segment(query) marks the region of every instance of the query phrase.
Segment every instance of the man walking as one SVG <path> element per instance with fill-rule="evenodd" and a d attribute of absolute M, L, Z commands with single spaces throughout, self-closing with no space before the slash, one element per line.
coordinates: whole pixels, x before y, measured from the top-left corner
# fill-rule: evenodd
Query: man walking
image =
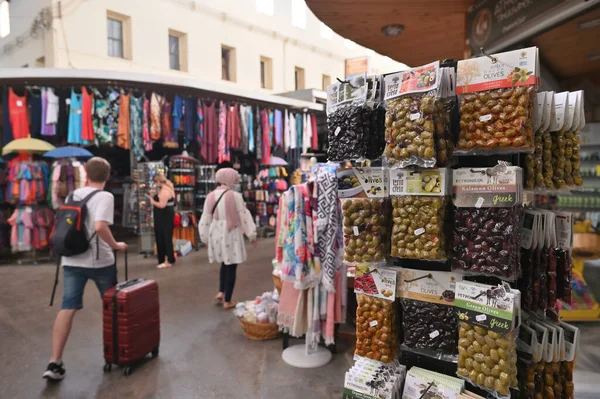
<path fill-rule="evenodd" d="M 43 377 L 50 380 L 62 380 L 65 375 L 65 368 L 62 359 L 63 352 L 71 329 L 73 320 L 76 312 L 83 307 L 83 294 L 85 286 L 88 280 L 92 280 L 96 285 L 101 295 L 117 283 L 117 273 L 113 250 L 127 251 L 127 244 L 122 242 L 116 242 L 110 230 L 109 226 L 113 224 L 114 210 L 114 198 L 112 194 L 103 190 L 110 175 L 110 165 L 105 159 L 98 157 L 93 157 L 86 164 L 89 184 L 85 187 L 77 189 L 72 193 L 73 200 L 80 201 L 91 194 L 86 204 L 87 212 L 84 231 L 89 242 L 89 248 L 85 252 L 75 256 L 62 257 L 64 292 L 61 309 L 56 317 L 52 333 L 52 356 Z"/>

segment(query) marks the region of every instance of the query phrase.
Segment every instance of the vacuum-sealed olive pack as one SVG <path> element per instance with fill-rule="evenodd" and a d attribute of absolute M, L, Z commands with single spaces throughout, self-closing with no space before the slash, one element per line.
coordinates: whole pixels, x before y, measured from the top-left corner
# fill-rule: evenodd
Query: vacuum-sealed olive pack
<path fill-rule="evenodd" d="M 453 171 L 453 188 L 455 211 L 454 223 L 452 269 L 469 274 L 493 276 L 512 281 L 516 280 L 520 271 L 520 237 L 519 220 L 522 210 L 522 169 L 502 162 L 494 168 L 460 168 Z"/>
<path fill-rule="evenodd" d="M 450 111 L 454 97 L 454 87 L 450 84 L 453 68 L 439 68 L 439 61 L 416 68 L 385 76 L 385 92 L 384 99 L 386 103 L 385 134 L 386 144 L 384 154 L 384 158 L 389 165 L 394 165 L 402 168 L 413 165 L 423 167 L 446 166 L 450 157 L 453 146 L 450 131 Z"/>
<path fill-rule="evenodd" d="M 517 374 L 517 346 L 516 339 L 520 301 L 520 292 L 504 285 L 493 286 L 464 281 L 456 283 L 455 305 L 459 321 L 458 360 L 458 367 L 457 374 L 499 398 L 510 398 L 510 389 L 518 387 Z"/>
<path fill-rule="evenodd" d="M 529 48 L 459 61 L 457 68 L 457 84 L 456 91 L 459 97 L 460 127 L 456 152 L 463 154 L 485 154 L 534 151 L 533 122 L 536 89 L 539 83 L 539 56 L 537 47 Z"/>
<path fill-rule="evenodd" d="M 404 337 L 403 348 L 429 356 L 447 360 L 455 360 L 457 352 L 458 328 L 454 305 L 456 282 L 462 280 L 461 275 L 455 273 L 407 269 L 403 268 L 400 272 L 397 293 L 402 305 L 402 321 Z"/>
<path fill-rule="evenodd" d="M 389 191 L 391 198 L 393 223 L 391 237 L 391 256 L 403 258 L 441 261 L 447 259 L 448 239 L 451 234 L 446 219 L 449 198 L 449 178 L 450 170 L 443 169 L 423 169 L 419 170 L 407 169 L 390 169 L 390 186 Z"/>
<path fill-rule="evenodd" d="M 356 335 L 357 337 L 355 355 L 365 357 L 379 361 L 383 363 L 389 363 L 395 361 L 397 342 L 396 322 L 395 318 L 396 312 L 393 300 L 384 299 L 363 294 L 357 295 L 356 328 Z"/>
<path fill-rule="evenodd" d="M 384 144 L 384 109 L 381 102 L 382 84 L 380 76 L 367 76 L 362 74 L 348 81 L 335 83 L 327 87 L 327 97 L 328 139 L 329 143 L 328 154 L 328 161 L 339 162 L 355 160 L 380 158 Z"/>

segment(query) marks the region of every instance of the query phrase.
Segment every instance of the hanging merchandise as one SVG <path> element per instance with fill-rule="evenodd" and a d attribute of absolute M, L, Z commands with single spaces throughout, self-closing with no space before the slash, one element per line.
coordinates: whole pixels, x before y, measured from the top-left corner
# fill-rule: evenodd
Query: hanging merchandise
<path fill-rule="evenodd" d="M 172 129 L 174 132 L 178 132 L 182 130 L 183 108 L 183 101 L 180 96 L 176 95 L 173 100 L 172 117 Z"/>
<path fill-rule="evenodd" d="M 451 234 L 446 216 L 449 202 L 449 170 L 445 169 L 419 170 L 403 169 L 391 169 L 390 174 L 390 192 L 392 207 L 393 224 L 391 236 L 391 256 L 402 258 L 443 261 L 447 259 Z"/>
<path fill-rule="evenodd" d="M 188 240 L 195 247 L 197 246 L 196 233 L 197 229 L 196 216 L 196 192 L 195 188 L 197 179 L 196 174 L 196 166 L 199 161 L 193 158 L 185 156 L 175 156 L 170 158 L 169 169 L 170 180 L 173 182 L 176 195 L 175 210 L 176 214 L 179 215 L 179 223 L 176 223 L 173 235 L 176 239 Z"/>
<path fill-rule="evenodd" d="M 457 151 L 462 154 L 484 154 L 526 152 L 534 152 L 533 124 L 536 89 L 539 84 L 539 56 L 537 46 L 524 49 L 496 54 L 458 62 L 456 91 L 460 100 L 460 127 Z"/>
<path fill-rule="evenodd" d="M 4 103 L 8 104 L 8 114 L 10 122 L 12 134 L 12 140 L 30 137 L 29 123 L 27 113 L 27 109 L 28 111 L 26 92 L 24 96 L 19 96 L 14 92 L 13 88 L 8 88 L 8 101 Z M 5 145 L 9 142 L 5 141 Z"/>
<path fill-rule="evenodd" d="M 92 93 L 88 92 L 87 87 L 82 87 L 82 141 L 85 143 L 93 143 L 95 138 L 93 123 L 92 118 L 94 98 Z"/>
<path fill-rule="evenodd" d="M 227 146 L 230 150 L 233 149 L 239 149 L 241 140 L 240 120 L 239 115 L 239 107 L 237 103 L 233 105 L 227 104 L 226 127 L 226 136 Z"/>
<path fill-rule="evenodd" d="M 138 161 L 142 160 L 144 156 L 143 127 L 144 120 L 143 117 L 144 115 L 143 104 L 145 100 L 145 94 L 137 98 L 131 94 L 130 103 L 130 144 L 134 154 L 135 159 Z"/>
<path fill-rule="evenodd" d="M 122 89 L 120 95 L 119 117 L 118 121 L 117 142 L 117 146 L 124 149 L 129 150 L 131 147 L 130 124 L 130 105 L 131 93 L 125 93 Z"/>
<path fill-rule="evenodd" d="M 396 398 L 396 393 L 401 392 L 406 376 L 406 367 L 397 363 L 382 364 L 382 363 L 365 358 L 357 358 L 356 363 L 345 373 L 344 392 L 344 398 L 358 398 L 369 399 L 373 398 L 384 399 L 391 399 Z"/>
<path fill-rule="evenodd" d="M 341 199 L 343 222 L 344 250 L 344 261 L 349 264 L 356 265 L 373 262 L 378 263 L 384 262 L 389 249 L 389 222 L 388 218 L 389 204 L 386 187 L 387 176 L 383 168 L 379 167 L 357 168 L 349 169 L 338 169 L 338 195 Z M 353 185 L 359 184 L 355 187 L 346 190 L 348 182 L 354 181 Z"/>
<path fill-rule="evenodd" d="M 145 94 L 143 97 L 143 102 L 142 125 L 142 137 L 143 149 L 147 152 L 152 151 L 153 145 L 153 141 L 150 136 L 150 101 Z"/>
<path fill-rule="evenodd" d="M 384 290 L 380 295 L 371 295 L 361 294 L 357 295 L 357 302 L 356 321 L 357 325 L 356 336 L 357 337 L 355 355 L 379 361 L 383 363 L 389 363 L 393 362 L 396 356 L 397 337 L 395 316 L 396 314 L 394 299 L 395 294 L 385 295 L 389 292 Z M 368 272 L 373 274 L 365 274 L 372 277 L 371 280 L 381 275 L 382 267 Z M 386 277 L 395 276 L 395 272 L 385 274 Z M 395 289 L 395 278 L 393 286 L 391 290 Z"/>
<path fill-rule="evenodd" d="M 183 119 L 184 141 L 186 145 L 190 145 L 190 143 L 196 139 L 197 131 L 197 123 L 196 122 L 197 118 L 202 118 L 201 114 L 198 116 L 198 111 L 202 109 L 197 108 L 198 99 L 189 97 L 184 99 L 183 114 Z"/>
<path fill-rule="evenodd" d="M 152 93 L 150 103 L 150 130 L 149 132 L 151 141 L 157 141 L 161 139 L 162 133 L 161 127 L 162 123 L 161 116 L 164 98 L 164 97 L 156 93 Z"/>
<path fill-rule="evenodd" d="M 163 162 L 146 162 L 137 164 L 137 174 L 139 218 L 139 227 L 138 231 L 140 243 L 139 246 L 139 251 L 146 255 L 154 253 L 155 241 L 154 234 L 153 207 L 147 197 L 155 190 L 154 176 L 158 174 L 165 174 L 165 167 Z"/>
<path fill-rule="evenodd" d="M 230 161 L 230 150 L 228 146 L 227 135 L 227 108 L 224 102 L 221 101 L 219 104 L 218 119 L 218 164 L 226 161 Z"/>
<path fill-rule="evenodd" d="M 67 142 L 70 144 L 87 144 L 83 139 L 82 133 L 83 121 L 83 108 L 82 110 L 83 103 L 83 94 L 77 94 L 74 89 L 71 89 L 71 94 L 69 104 L 68 134 Z"/>
<path fill-rule="evenodd" d="M 98 144 L 113 144 L 118 132 L 119 117 L 120 95 L 118 91 L 113 89 L 109 89 L 106 95 L 97 89 L 93 89 L 92 91 L 94 95 L 94 116 L 93 120 L 94 130 Z"/>
<path fill-rule="evenodd" d="M 41 135 L 42 123 L 42 112 L 43 114 L 42 105 L 42 101 L 41 90 L 37 87 L 27 87 L 28 98 L 30 130 L 30 136 L 38 139 Z"/>
<path fill-rule="evenodd" d="M 61 207 L 65 202 L 68 195 L 72 193 L 75 189 L 84 187 L 87 183 L 87 173 L 85 165 L 77 161 L 55 161 L 50 172 L 48 195 L 47 201 L 51 206 L 55 210 Z"/>
<path fill-rule="evenodd" d="M 43 207 L 35 207 L 28 206 L 15 209 L 8 222 L 12 227 L 10 242 L 13 253 L 35 250 L 44 250 L 48 248 L 49 242 L 50 231 L 53 225 L 53 213 L 50 209 Z"/>
<path fill-rule="evenodd" d="M 202 106 L 203 108 L 203 134 L 201 148 L 201 155 L 205 163 L 210 164 L 216 164 L 219 158 L 219 120 L 217 116 L 216 105 L 216 100 L 210 105 L 205 101 Z"/>
<path fill-rule="evenodd" d="M 462 380 L 422 368 L 416 367 L 412 367 L 407 373 L 402 396 L 403 399 L 441 398 L 450 399 L 485 399 L 481 396 L 477 395 L 465 390 L 465 384 Z"/>
<path fill-rule="evenodd" d="M 2 140 L 3 146 L 6 145 L 13 140 L 12 124 L 11 120 L 9 103 L 11 97 L 9 93 L 11 89 L 6 87 L 2 89 Z"/>
<path fill-rule="evenodd" d="M 165 96 L 162 104 L 161 127 L 162 133 L 163 147 L 168 148 L 178 148 L 179 146 L 178 135 L 177 131 L 173 128 L 172 107 L 172 103 L 168 101 L 168 100 Z"/>
<path fill-rule="evenodd" d="M 493 168 L 461 168 L 453 171 L 453 188 L 455 209 L 452 270 L 461 270 L 466 274 L 489 275 L 512 281 L 516 280 L 519 274 L 520 251 L 519 246 L 520 239 L 519 224 L 522 200 L 522 169 L 501 162 Z"/>
<path fill-rule="evenodd" d="M 489 392 L 499 398 L 510 398 L 510 388 L 517 388 L 517 345 L 516 338 L 519 320 L 517 316 L 520 312 L 520 292 L 504 285 L 492 286 L 471 282 L 463 281 L 456 284 L 456 291 L 455 304 L 460 322 L 458 348 L 459 353 L 457 374 L 471 383 Z"/>
<path fill-rule="evenodd" d="M 16 162 L 10 166 L 8 174 L 8 184 L 6 190 L 6 202 L 15 205 L 33 205 L 45 201 L 48 184 L 48 178 L 49 172 L 46 163 L 42 162 Z"/>
<path fill-rule="evenodd" d="M 42 88 L 42 130 L 41 134 L 44 136 L 56 136 L 56 124 L 58 123 L 59 103 L 59 99 L 54 92 L 53 88 Z"/>
<path fill-rule="evenodd" d="M 458 337 L 454 304 L 456 283 L 462 280 L 462 276 L 455 273 L 421 271 L 403 268 L 400 272 L 398 287 L 398 295 L 401 299 L 402 309 L 402 322 L 404 337 L 401 349 L 451 361 L 456 360 Z"/>

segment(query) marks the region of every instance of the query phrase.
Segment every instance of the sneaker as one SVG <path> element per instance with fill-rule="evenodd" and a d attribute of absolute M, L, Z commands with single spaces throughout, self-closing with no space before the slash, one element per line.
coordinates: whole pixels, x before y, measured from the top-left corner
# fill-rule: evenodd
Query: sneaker
<path fill-rule="evenodd" d="M 64 365 L 61 361 L 60 364 L 51 361 L 48 365 L 46 370 L 43 375 L 43 378 L 54 381 L 58 381 L 62 380 L 65 376 L 66 371 L 65 370 Z"/>

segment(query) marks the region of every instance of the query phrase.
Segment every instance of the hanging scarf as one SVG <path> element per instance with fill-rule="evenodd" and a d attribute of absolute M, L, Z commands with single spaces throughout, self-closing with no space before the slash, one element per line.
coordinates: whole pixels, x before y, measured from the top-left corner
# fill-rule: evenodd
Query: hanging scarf
<path fill-rule="evenodd" d="M 317 183 L 319 188 L 318 195 L 318 211 L 317 234 L 319 238 L 319 253 L 322 272 L 321 280 L 326 290 L 330 292 L 335 292 L 334 279 L 336 270 L 339 263 L 337 240 L 339 221 L 340 223 L 337 195 L 337 180 L 335 175 L 324 171 L 319 171 L 317 178 Z"/>

